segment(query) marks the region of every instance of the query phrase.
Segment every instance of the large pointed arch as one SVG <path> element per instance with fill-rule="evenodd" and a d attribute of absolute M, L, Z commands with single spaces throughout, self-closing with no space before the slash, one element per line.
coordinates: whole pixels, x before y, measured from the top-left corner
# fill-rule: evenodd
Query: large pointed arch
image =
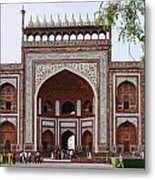
<path fill-rule="evenodd" d="M 70 72 L 78 76 L 86 81 L 90 86 L 91 87 L 94 94 L 95 114 L 95 129 L 94 133 L 95 145 L 95 152 L 98 152 L 98 132 L 97 134 L 98 130 L 98 124 L 97 126 L 98 117 L 98 97 L 97 93 L 98 95 L 96 88 L 88 78 L 81 73 L 80 72 L 76 72 L 76 71 L 67 67 L 64 67 L 50 74 L 45 78 L 44 79 L 38 86 L 35 91 L 34 102 L 34 149 L 37 150 L 37 98 L 39 91 L 41 87 L 44 83 L 46 81 L 50 78 L 65 70 Z"/>

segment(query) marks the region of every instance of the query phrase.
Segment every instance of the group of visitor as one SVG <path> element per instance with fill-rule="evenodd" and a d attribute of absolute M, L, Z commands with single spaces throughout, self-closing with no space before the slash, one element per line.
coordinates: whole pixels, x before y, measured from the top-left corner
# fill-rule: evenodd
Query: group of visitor
<path fill-rule="evenodd" d="M 24 151 L 20 152 L 10 152 L 4 153 L 0 152 L 0 165 L 2 164 L 6 164 L 10 165 L 18 163 L 25 163 L 23 164 L 30 163 L 41 163 L 42 161 L 42 157 L 40 153 L 41 152 L 36 151 L 38 152 L 31 152 Z"/>
<path fill-rule="evenodd" d="M 56 148 L 51 151 L 51 155 L 50 158 L 54 160 L 55 159 L 63 160 L 66 159 L 71 159 L 73 157 L 74 153 L 74 151 L 72 150 L 64 149 Z"/>

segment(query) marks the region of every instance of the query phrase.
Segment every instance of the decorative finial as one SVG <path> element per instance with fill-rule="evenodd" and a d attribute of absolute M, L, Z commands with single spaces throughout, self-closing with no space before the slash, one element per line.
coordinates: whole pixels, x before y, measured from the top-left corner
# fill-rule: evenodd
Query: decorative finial
<path fill-rule="evenodd" d="M 61 24 L 62 24 L 60 19 L 60 15 L 58 13 L 58 17 L 57 26 L 61 26 Z"/>
<path fill-rule="evenodd" d="M 44 14 L 44 18 L 42 26 L 47 27 L 48 23 L 47 24 L 46 16 Z"/>
<path fill-rule="evenodd" d="M 81 17 L 81 12 L 79 15 L 79 20 L 78 25 L 83 25 L 83 21 Z"/>
<path fill-rule="evenodd" d="M 24 5 L 22 5 L 22 10 L 24 10 Z"/>
<path fill-rule="evenodd" d="M 76 21 L 74 17 L 74 14 L 72 14 L 72 18 L 71 25 L 75 26 L 76 25 Z"/>
<path fill-rule="evenodd" d="M 55 26 L 53 25 L 55 24 L 51 13 L 51 17 L 50 24 L 51 26 Z"/>
<path fill-rule="evenodd" d="M 38 16 L 36 16 L 36 19 L 35 26 L 39 27 L 40 26 L 40 22 Z"/>
<path fill-rule="evenodd" d="M 32 19 L 32 15 L 31 14 L 30 19 L 28 25 L 29 27 L 33 27 L 34 24 Z"/>
<path fill-rule="evenodd" d="M 96 25 L 97 21 L 96 14 L 94 14 L 94 19 L 93 24 Z"/>
<path fill-rule="evenodd" d="M 22 5 L 22 7 L 21 11 L 24 15 L 25 12 L 24 5 Z"/>
<path fill-rule="evenodd" d="M 89 18 L 88 14 L 87 12 L 86 19 L 86 25 L 90 25 L 91 24 Z"/>
<path fill-rule="evenodd" d="M 69 25 L 69 22 L 67 18 L 67 15 L 65 13 L 65 20 L 64 25 L 67 26 Z"/>

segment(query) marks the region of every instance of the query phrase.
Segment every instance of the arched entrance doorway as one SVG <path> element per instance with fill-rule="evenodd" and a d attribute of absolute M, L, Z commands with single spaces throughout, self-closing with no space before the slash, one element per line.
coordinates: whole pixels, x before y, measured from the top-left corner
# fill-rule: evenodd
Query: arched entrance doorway
<path fill-rule="evenodd" d="M 93 142 L 93 137 L 91 132 L 87 130 L 83 133 L 82 137 L 82 141 L 81 142 L 83 150 L 87 151 L 90 150 L 91 151 L 92 150 Z"/>
<path fill-rule="evenodd" d="M 123 145 L 124 147 L 124 152 L 130 152 L 130 145 L 136 145 L 136 130 L 135 126 L 131 123 L 130 122 L 126 122 L 122 124 L 118 127 L 117 132 L 117 145 Z"/>
<path fill-rule="evenodd" d="M 36 124 L 42 122 L 37 121 L 37 115 L 39 114 L 40 119 L 47 118 L 48 118 L 47 122 L 51 118 L 51 126 L 55 128 L 56 132 L 58 132 L 55 140 L 55 144 L 61 147 L 66 147 L 65 143 L 62 144 L 62 134 L 61 133 L 62 127 L 73 128 L 73 123 L 75 124 L 74 129 L 75 127 L 75 132 L 78 131 L 79 126 L 76 126 L 79 116 L 86 118 L 93 117 L 95 122 L 95 123 L 92 124 L 94 125 L 93 129 L 97 132 L 97 106 L 97 98 L 96 91 L 93 87 L 91 83 L 84 77 L 73 72 L 65 69 L 55 74 L 44 81 L 41 85 L 36 94 L 35 113 L 35 126 L 36 130 L 35 139 L 35 149 L 37 141 L 39 144 L 40 130 L 40 125 Z M 46 113 L 46 114 L 41 111 L 43 108 L 43 102 L 49 101 L 49 99 L 52 105 L 53 103 L 53 110 L 51 114 L 50 115 Z M 87 115 L 83 110 L 83 105 L 87 100 L 90 102 L 92 107 L 91 106 L 90 111 Z M 95 136 L 95 141 L 96 143 L 94 143 L 96 149 L 97 149 L 97 136 Z M 81 139 L 81 134 L 79 134 L 79 138 L 78 136 L 76 140 Z M 64 137 L 63 141 L 66 142 L 65 138 Z M 61 121 L 62 118 L 64 122 Z M 41 126 L 44 126 L 43 123 Z M 63 124 L 67 123 L 67 125 Z M 60 82 L 62 83 L 57 83 Z"/>
<path fill-rule="evenodd" d="M 12 150 L 11 149 L 11 144 L 16 144 L 16 130 L 15 126 L 11 123 L 7 121 L 5 122 L 3 122 L 0 126 L 0 144 L 4 145 L 5 146 L 5 150 L 8 151 Z"/>
<path fill-rule="evenodd" d="M 50 157 L 50 154 L 54 146 L 54 137 L 53 133 L 49 130 L 47 130 L 43 133 L 42 138 L 42 143 L 44 156 L 46 156 Z"/>
<path fill-rule="evenodd" d="M 68 141 L 70 137 L 74 135 L 74 133 L 68 130 L 66 131 L 62 134 L 61 143 L 61 148 L 66 149 L 68 149 Z"/>

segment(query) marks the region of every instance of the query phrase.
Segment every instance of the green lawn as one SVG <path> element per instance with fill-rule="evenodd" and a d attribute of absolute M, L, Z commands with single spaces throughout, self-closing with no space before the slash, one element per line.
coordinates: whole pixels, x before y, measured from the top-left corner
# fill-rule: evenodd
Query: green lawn
<path fill-rule="evenodd" d="M 124 159 L 124 168 L 140 168 L 144 169 L 145 167 L 145 160 L 143 159 Z"/>
<path fill-rule="evenodd" d="M 138 168 L 145 169 L 145 160 L 143 159 L 133 159 L 129 158 L 131 159 L 125 159 L 123 160 L 124 164 L 124 168 Z M 110 161 L 114 168 L 117 168 L 119 165 L 119 158 L 117 157 L 112 157 L 111 156 Z"/>

